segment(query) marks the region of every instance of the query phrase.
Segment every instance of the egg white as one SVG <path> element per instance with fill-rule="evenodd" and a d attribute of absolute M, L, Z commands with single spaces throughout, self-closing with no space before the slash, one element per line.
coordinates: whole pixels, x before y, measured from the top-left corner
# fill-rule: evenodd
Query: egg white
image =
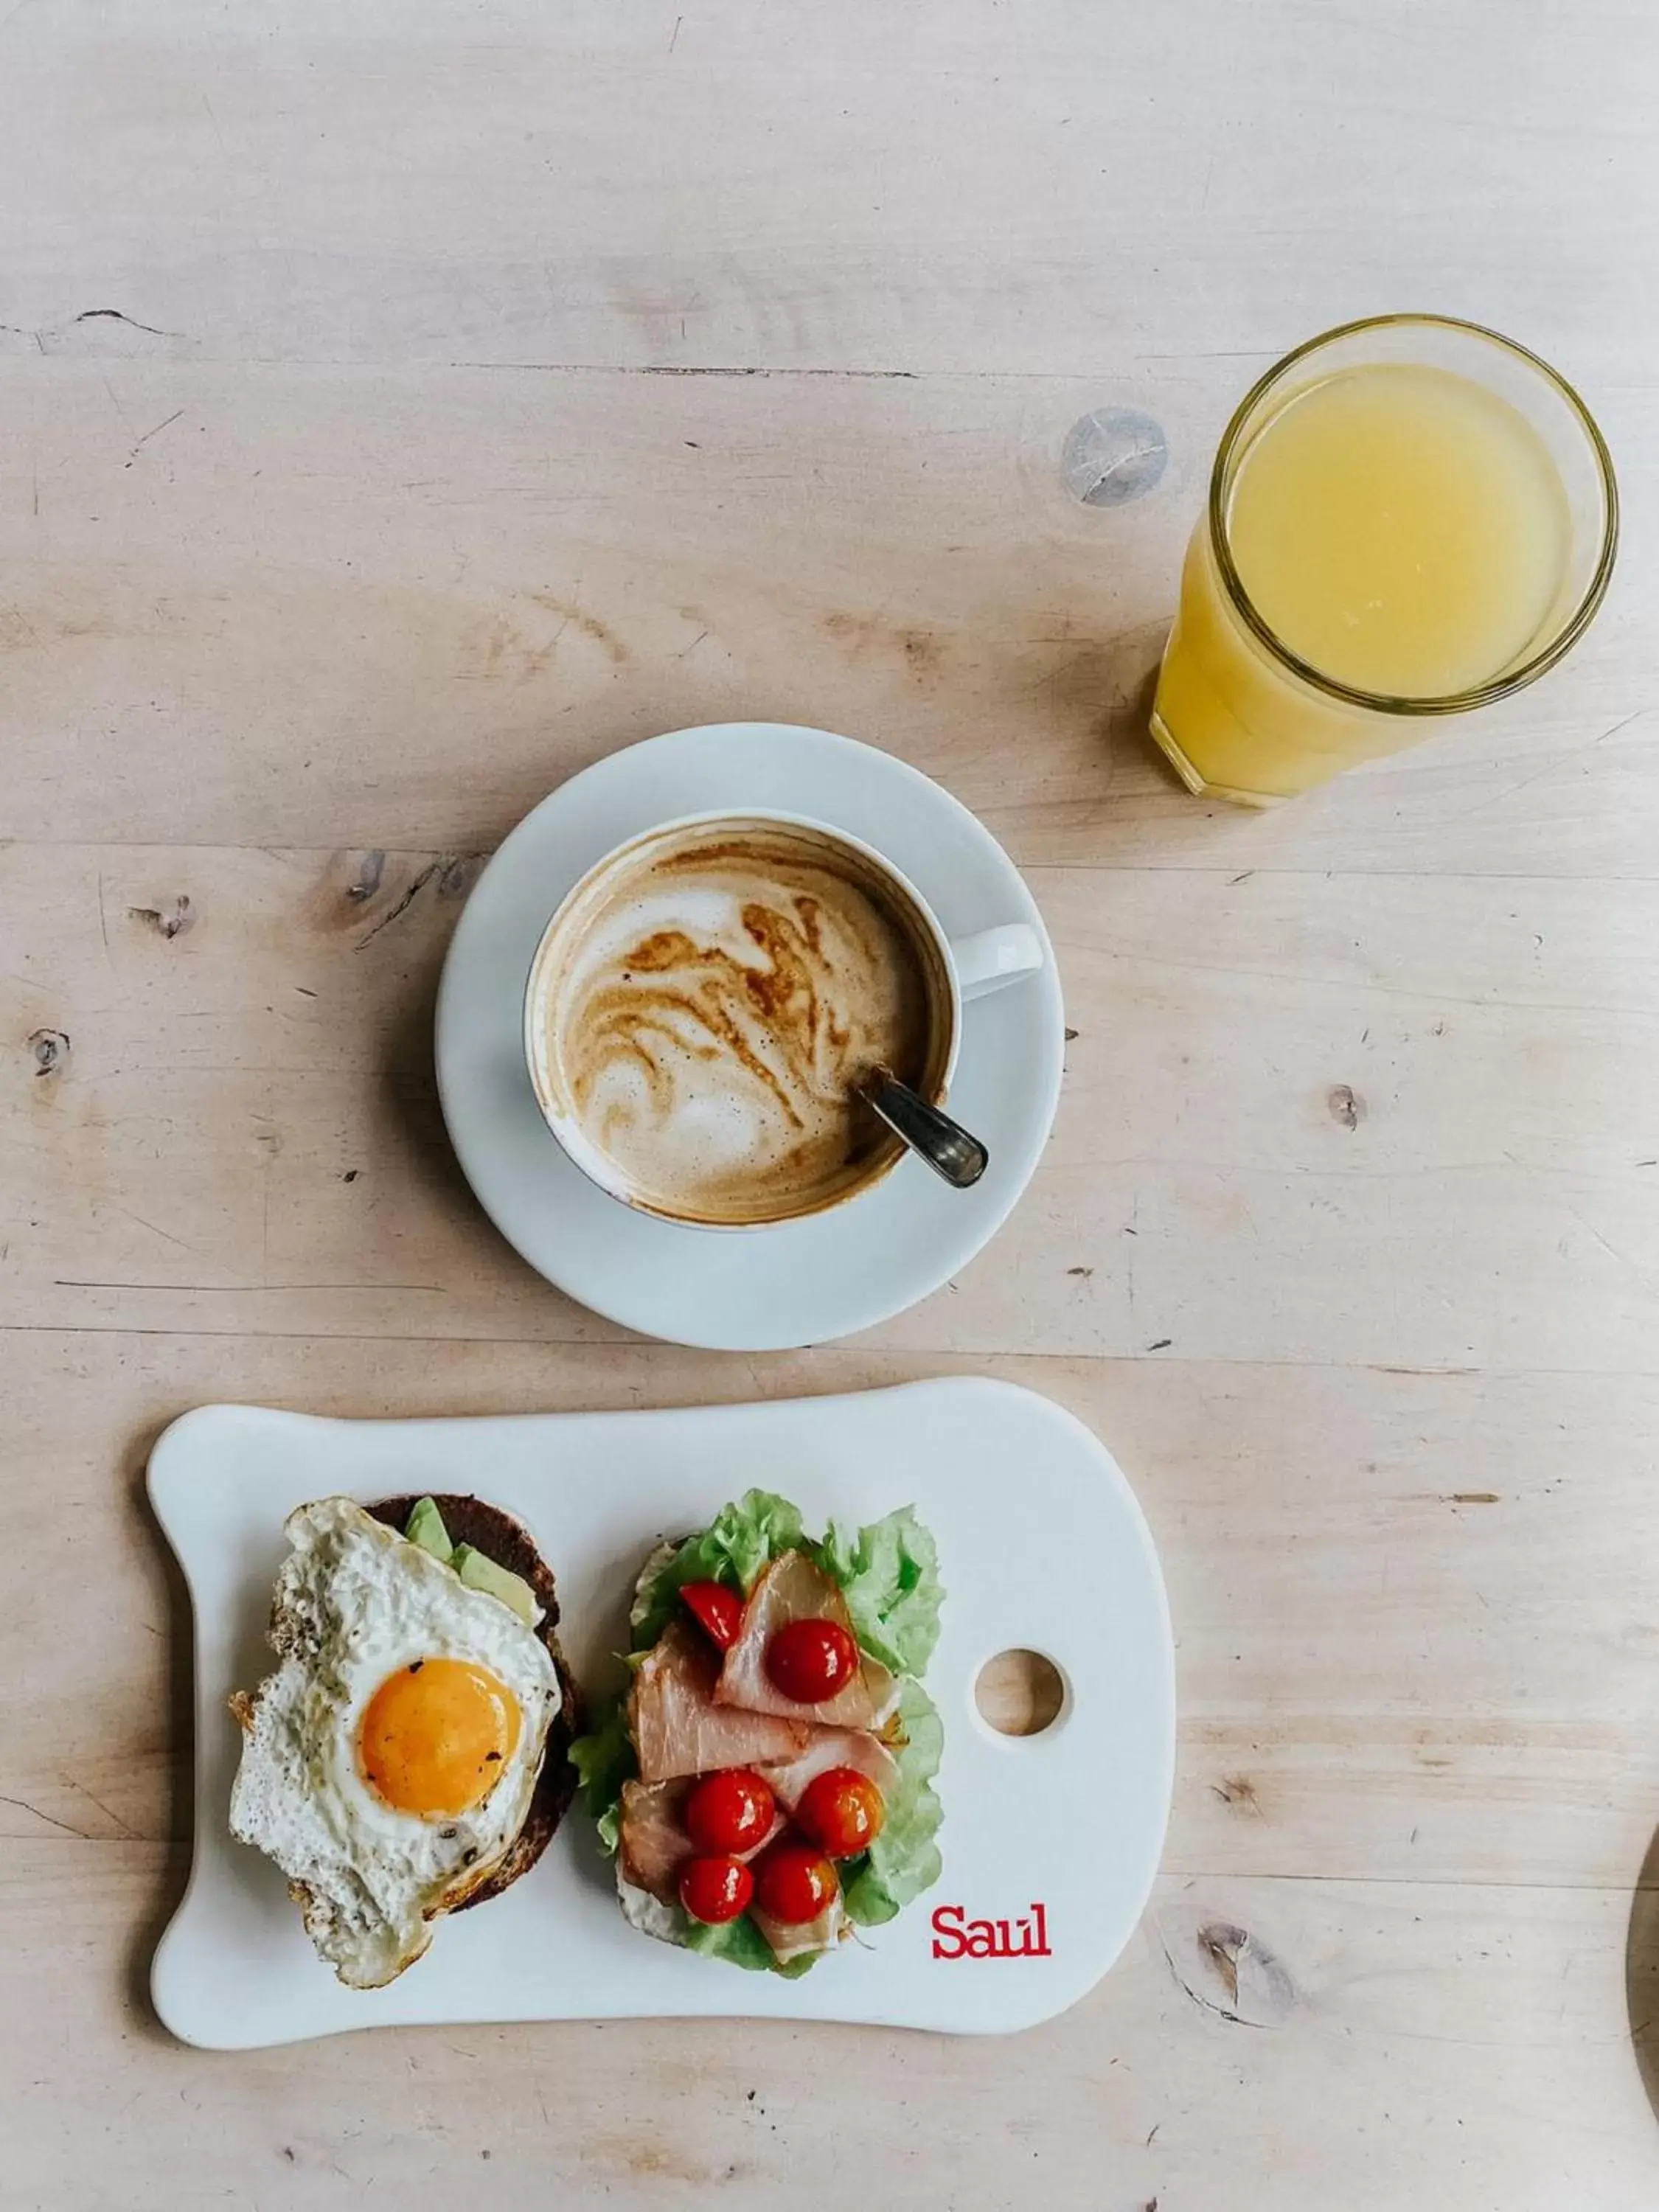
<path fill-rule="evenodd" d="M 270 1856 L 287 1875 L 314 1946 L 347 1985 L 370 1988 L 392 1980 L 428 1947 L 435 1918 L 465 1898 L 501 1861 L 522 1827 L 561 1696 L 556 1672 L 543 1643 L 500 1599 L 465 1586 L 449 1568 L 342 1497 L 301 1505 L 284 1524 L 293 1550 L 276 1577 L 270 1634 L 281 1665 L 239 1709 L 246 1733 L 229 1813 L 232 1833 Z M 471 1661 L 494 1674 L 518 1701 L 519 1739 L 486 1799 L 465 1814 L 429 1819 L 393 1808 L 364 1779 L 357 1746 L 362 1712 L 377 1689 L 399 1667 L 438 1656 Z"/>

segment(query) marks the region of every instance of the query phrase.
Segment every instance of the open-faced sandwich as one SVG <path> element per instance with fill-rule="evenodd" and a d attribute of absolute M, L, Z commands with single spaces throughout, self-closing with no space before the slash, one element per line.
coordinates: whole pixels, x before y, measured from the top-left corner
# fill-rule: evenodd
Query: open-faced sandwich
<path fill-rule="evenodd" d="M 576 1694 L 557 1646 L 555 1580 L 528 1534 L 513 1516 L 470 1496 L 394 1497 L 367 1509 L 337 1496 L 300 1506 L 284 1523 L 292 1550 L 276 1578 L 269 1636 L 281 1664 L 254 1692 L 230 1700 L 245 1736 L 229 1812 L 233 1834 L 264 1852 L 283 1870 L 316 1950 L 352 1988 L 386 1984 L 425 1953 L 439 1917 L 501 1893 L 534 1864 L 558 1825 L 575 1784 L 567 1757 L 576 1723 Z"/>
<path fill-rule="evenodd" d="M 632 1686 L 573 1752 L 605 1847 L 615 1854 L 622 1909 L 641 1931 L 743 1966 L 799 1975 L 853 1930 L 886 1921 L 939 1878 L 940 1805 L 932 1785 L 943 1742 L 938 1715 L 920 1680 L 937 1641 L 941 1595 L 933 1540 L 908 1508 L 855 1532 L 833 1525 L 820 1541 L 806 1536 L 798 1509 L 775 1495 L 752 1490 L 699 1534 L 659 1547 L 644 1565 L 630 1616 Z"/>

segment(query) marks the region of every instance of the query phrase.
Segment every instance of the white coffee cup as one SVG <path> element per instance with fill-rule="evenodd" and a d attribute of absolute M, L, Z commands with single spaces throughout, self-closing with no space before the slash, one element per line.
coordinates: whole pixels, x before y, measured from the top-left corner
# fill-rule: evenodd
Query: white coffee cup
<path fill-rule="evenodd" d="M 747 832 L 778 831 L 808 841 L 866 885 L 904 930 L 924 978 L 929 1029 L 926 1073 L 916 1087 L 935 1104 L 944 1105 L 958 1060 L 963 1005 L 1041 969 L 1045 955 L 1039 934 L 1024 922 L 1010 923 L 951 940 L 920 890 L 896 866 L 866 842 L 805 816 L 758 808 L 738 812 L 725 810 L 675 818 L 618 846 L 588 869 L 550 918 L 530 966 L 524 998 L 523 1043 L 532 1087 L 548 1127 L 573 1162 L 598 1186 L 627 1206 L 684 1227 L 752 1231 L 847 1204 L 878 1184 L 902 1156 L 902 1146 L 883 1133 L 866 1163 L 848 1170 L 844 1186 L 775 1211 L 760 1205 L 753 1218 L 712 1218 L 647 1193 L 585 1129 L 564 1071 L 555 1000 L 568 956 L 613 890 L 649 863 L 654 848 L 668 860 L 678 844 L 695 844 L 715 830 L 736 841 Z"/>

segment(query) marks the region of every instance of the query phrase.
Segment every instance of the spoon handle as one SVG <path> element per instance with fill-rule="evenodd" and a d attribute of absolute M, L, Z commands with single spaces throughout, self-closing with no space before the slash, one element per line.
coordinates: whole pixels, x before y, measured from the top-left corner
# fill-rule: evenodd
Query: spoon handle
<path fill-rule="evenodd" d="M 969 1188 L 979 1181 L 989 1163 L 986 1146 L 948 1115 L 885 1070 L 878 1069 L 861 1087 L 863 1097 L 883 1121 L 947 1182 L 958 1188 Z"/>

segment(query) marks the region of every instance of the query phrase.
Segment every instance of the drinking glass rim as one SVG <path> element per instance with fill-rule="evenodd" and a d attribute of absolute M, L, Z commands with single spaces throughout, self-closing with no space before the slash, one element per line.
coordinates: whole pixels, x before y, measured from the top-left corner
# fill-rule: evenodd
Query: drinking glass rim
<path fill-rule="evenodd" d="M 1327 329 L 1285 354 L 1259 378 L 1236 408 L 1221 437 L 1211 477 L 1208 507 L 1211 538 L 1225 592 L 1237 612 L 1272 657 L 1322 694 L 1372 711 L 1401 715 L 1440 715 L 1462 712 L 1504 698 L 1529 684 L 1560 660 L 1583 635 L 1604 599 L 1614 564 L 1619 533 L 1618 489 L 1610 451 L 1589 408 L 1568 380 L 1537 354 L 1496 330 L 1462 318 L 1407 311 L 1361 318 Z M 1450 693 L 1413 697 L 1376 692 L 1342 683 L 1305 660 L 1279 638 L 1252 603 L 1237 568 L 1227 535 L 1224 489 L 1236 447 L 1254 410 L 1285 373 L 1320 349 L 1362 331 L 1411 325 L 1453 330 L 1493 343 L 1539 373 L 1565 401 L 1585 435 L 1601 477 L 1605 511 L 1600 556 L 1585 592 L 1569 619 L 1542 649 L 1512 670 L 1482 684 Z"/>

